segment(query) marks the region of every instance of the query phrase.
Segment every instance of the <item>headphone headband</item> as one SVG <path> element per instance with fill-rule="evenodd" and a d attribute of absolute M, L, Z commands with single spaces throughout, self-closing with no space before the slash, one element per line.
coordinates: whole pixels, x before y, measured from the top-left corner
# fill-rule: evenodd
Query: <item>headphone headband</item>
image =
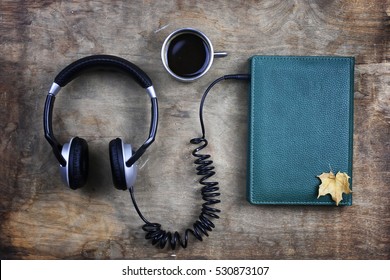
<path fill-rule="evenodd" d="M 151 99 L 151 109 L 152 113 L 150 129 L 148 138 L 143 144 L 126 163 L 127 168 L 128 167 L 132 166 L 142 155 L 155 139 L 157 129 L 158 117 L 158 107 L 157 98 L 151 80 L 145 72 L 132 63 L 122 58 L 110 55 L 94 55 L 79 59 L 66 67 L 56 76 L 52 85 L 46 98 L 44 109 L 44 127 L 45 137 L 51 146 L 55 155 L 61 166 L 66 166 L 66 159 L 61 154 L 62 146 L 57 140 L 54 135 L 52 127 L 52 114 L 54 105 L 55 97 L 63 86 L 64 86 L 87 70 L 92 70 L 98 68 L 119 70 L 130 75 L 141 87 L 145 88 Z"/>
<path fill-rule="evenodd" d="M 152 82 L 148 75 L 138 67 L 132 63 L 122 58 L 110 55 L 94 55 L 82 58 L 72 63 L 66 67 L 55 77 L 54 82 L 61 87 L 65 86 L 67 84 L 86 70 L 92 70 L 97 68 L 112 69 L 118 70 L 129 74 L 141 87 L 146 88 L 152 86 Z"/>

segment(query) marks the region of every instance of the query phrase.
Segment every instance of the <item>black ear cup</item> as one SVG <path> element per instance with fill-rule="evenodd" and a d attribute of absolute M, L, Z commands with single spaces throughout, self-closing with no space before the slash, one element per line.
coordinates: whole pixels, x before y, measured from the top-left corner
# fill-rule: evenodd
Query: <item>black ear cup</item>
<path fill-rule="evenodd" d="M 110 165 L 111 164 L 112 177 L 114 185 L 117 189 L 123 190 L 127 189 L 125 173 L 125 164 L 123 154 L 123 148 L 122 141 L 119 137 L 109 142 Z"/>
<path fill-rule="evenodd" d="M 68 168 L 68 172 L 69 188 L 76 189 L 82 187 L 86 183 L 88 175 L 89 163 L 88 146 L 87 142 L 83 139 L 78 137 L 72 139 L 69 150 Z"/>

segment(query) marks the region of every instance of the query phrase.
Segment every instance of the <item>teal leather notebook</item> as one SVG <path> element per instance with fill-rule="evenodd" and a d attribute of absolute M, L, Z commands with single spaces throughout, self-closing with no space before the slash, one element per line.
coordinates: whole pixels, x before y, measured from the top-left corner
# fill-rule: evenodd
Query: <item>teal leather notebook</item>
<path fill-rule="evenodd" d="M 348 57 L 253 56 L 250 60 L 251 84 L 249 92 L 249 121 L 247 185 L 247 200 L 253 204 L 286 204 L 309 205 L 336 205 L 329 194 L 318 198 L 318 189 L 321 182 L 318 176 L 325 172 L 346 172 L 350 177 L 350 185 L 352 189 L 352 174 L 353 112 L 354 58 Z M 352 205 L 352 194 L 344 194 L 339 205 Z"/>

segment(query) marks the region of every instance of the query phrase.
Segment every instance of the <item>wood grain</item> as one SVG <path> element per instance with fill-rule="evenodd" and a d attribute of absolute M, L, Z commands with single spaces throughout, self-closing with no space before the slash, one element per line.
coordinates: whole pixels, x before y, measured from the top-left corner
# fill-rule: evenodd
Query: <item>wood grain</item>
<path fill-rule="evenodd" d="M 120 1 L 1 1 L 0 6 L 0 99 L 1 159 L 0 166 L 0 255 L 1 259 L 359 259 L 390 259 L 390 66 L 389 59 L 390 7 L 388 1 L 324 1 L 265 1 Z M 73 192 L 62 185 L 55 159 L 43 136 L 42 117 L 45 96 L 55 75 L 69 63 L 86 55 L 108 53 L 124 57 L 143 68 L 152 78 L 159 98 L 160 118 L 157 140 L 141 159 L 136 191 L 140 207 L 151 221 L 161 222 L 165 229 L 183 231 L 199 216 L 200 201 L 189 140 L 200 135 L 198 108 L 202 92 L 212 80 L 227 73 L 247 73 L 247 59 L 253 55 L 336 55 L 356 57 L 355 80 L 355 106 L 353 207 L 318 207 L 252 206 L 245 201 L 247 122 L 247 84 L 237 82 L 226 82 L 216 87 L 207 99 L 205 111 L 207 134 L 210 144 L 208 151 L 213 156 L 222 193 L 221 218 L 216 221 L 216 229 L 202 243 L 192 239 L 188 249 L 156 250 L 144 238 L 140 221 L 131 205 L 129 195 L 112 187 L 108 151 L 109 140 L 120 136 L 137 147 L 145 140 L 149 129 L 149 101 L 144 91 L 124 76 L 111 73 L 93 73 L 82 76 L 62 90 L 55 104 L 54 127 L 60 142 L 68 142 L 72 136 L 84 137 L 89 143 L 91 166 L 90 182 L 82 189 Z M 160 48 L 167 35 L 176 29 L 187 26 L 197 28 L 205 32 L 213 42 L 215 49 L 230 52 L 228 57 L 215 60 L 209 74 L 192 84 L 181 84 L 167 75 L 160 60 Z"/>

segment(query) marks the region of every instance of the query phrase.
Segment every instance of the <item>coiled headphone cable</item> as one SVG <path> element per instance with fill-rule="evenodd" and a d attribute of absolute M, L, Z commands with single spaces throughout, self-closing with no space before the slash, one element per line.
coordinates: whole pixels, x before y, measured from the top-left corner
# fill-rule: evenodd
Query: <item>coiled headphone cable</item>
<path fill-rule="evenodd" d="M 202 206 L 201 212 L 198 218 L 193 224 L 193 228 L 187 228 L 184 233 L 184 238 L 176 231 L 172 234 L 172 232 L 163 230 L 161 224 L 149 222 L 143 215 L 140 210 L 135 199 L 133 187 L 129 188 L 131 199 L 138 214 L 145 224 L 141 227 L 146 233 L 145 238 L 152 241 L 152 245 L 163 249 L 168 242 L 172 250 L 176 249 L 177 242 L 181 247 L 186 248 L 188 244 L 188 240 L 190 232 L 199 241 L 203 240 L 202 236 L 209 236 L 208 232 L 211 232 L 215 225 L 210 219 L 219 219 L 218 213 L 222 212 L 213 205 L 220 203 L 219 196 L 220 196 L 218 182 L 208 180 L 215 175 L 213 163 L 209 154 L 202 154 L 199 152 L 209 144 L 205 137 L 205 130 L 203 118 L 203 109 L 205 100 L 209 92 L 214 85 L 223 80 L 233 79 L 238 80 L 250 80 L 250 75 L 246 74 L 235 74 L 222 76 L 211 83 L 204 93 L 200 102 L 199 115 L 202 133 L 201 137 L 191 139 L 190 144 L 201 145 L 192 151 L 192 155 L 196 158 L 194 162 L 197 166 L 196 169 L 197 175 L 203 176 L 199 181 L 201 187 L 201 195 L 204 202 Z"/>

